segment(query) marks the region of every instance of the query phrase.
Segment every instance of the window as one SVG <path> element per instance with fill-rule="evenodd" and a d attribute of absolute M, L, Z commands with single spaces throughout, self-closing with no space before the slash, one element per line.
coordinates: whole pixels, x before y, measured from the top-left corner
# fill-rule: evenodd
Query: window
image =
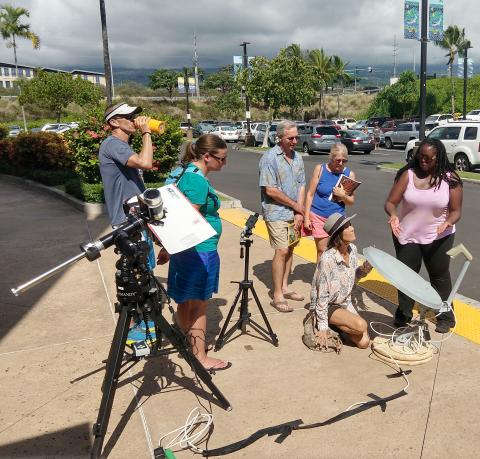
<path fill-rule="evenodd" d="M 465 131 L 464 138 L 464 140 L 476 140 L 477 136 L 477 127 L 467 127 Z"/>
<path fill-rule="evenodd" d="M 100 77 L 99 76 L 95 76 L 95 80 L 96 84 L 100 84 Z"/>
<path fill-rule="evenodd" d="M 9 76 L 10 74 L 10 69 L 7 67 L 5 67 L 4 70 L 4 74 L 5 76 Z"/>
<path fill-rule="evenodd" d="M 445 128 L 441 127 L 443 128 L 438 128 L 431 131 L 427 137 L 433 139 L 440 139 L 445 138 L 444 135 L 446 128 Z"/>
<path fill-rule="evenodd" d="M 28 68 L 26 69 L 25 70 L 26 77 L 31 77 L 31 69 Z"/>
<path fill-rule="evenodd" d="M 398 124 L 397 131 L 409 131 L 411 130 L 409 125 L 407 124 L 400 124 L 399 126 Z"/>
<path fill-rule="evenodd" d="M 305 128 L 304 133 L 307 134 L 312 134 L 313 132 L 313 126 L 305 126 Z"/>
<path fill-rule="evenodd" d="M 461 127 L 447 127 L 445 130 L 445 134 L 443 138 L 442 136 L 442 139 L 449 140 L 454 140 L 458 139 L 460 133 Z"/>
<path fill-rule="evenodd" d="M 317 127 L 316 130 L 318 134 L 325 135 L 331 135 L 335 136 L 339 133 L 338 132 L 335 128 L 329 127 Z"/>
<path fill-rule="evenodd" d="M 12 87 L 11 86 L 11 82 L 10 81 L 6 81 L 5 83 L 5 87 L 8 88 Z"/>

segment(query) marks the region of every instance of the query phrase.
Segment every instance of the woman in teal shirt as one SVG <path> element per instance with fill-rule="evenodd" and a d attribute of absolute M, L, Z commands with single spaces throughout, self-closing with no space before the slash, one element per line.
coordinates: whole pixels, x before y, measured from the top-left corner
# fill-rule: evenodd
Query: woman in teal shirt
<path fill-rule="evenodd" d="M 206 312 L 208 301 L 218 290 L 220 262 L 217 247 L 222 230 L 221 220 L 218 213 L 220 206 L 220 200 L 206 177 L 211 171 L 220 171 L 227 161 L 227 146 L 224 140 L 214 134 L 204 134 L 194 143 L 188 143 L 182 160 L 183 168 L 180 178 L 177 183 L 179 189 L 199 211 L 215 230 L 215 235 L 191 249 L 172 255 L 170 259 L 168 278 L 168 295 L 178 303 L 177 316 L 177 323 L 189 337 L 193 352 L 207 370 L 221 370 L 231 367 L 231 362 L 209 357 L 206 353 Z"/>

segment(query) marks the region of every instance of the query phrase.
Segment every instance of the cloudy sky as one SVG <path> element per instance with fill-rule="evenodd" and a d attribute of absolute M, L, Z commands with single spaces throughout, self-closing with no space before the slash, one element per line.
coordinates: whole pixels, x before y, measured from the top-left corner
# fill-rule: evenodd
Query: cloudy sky
<path fill-rule="evenodd" d="M 337 54 L 352 65 L 392 65 L 393 41 L 397 35 L 397 63 L 413 63 L 415 53 L 417 69 L 420 61 L 420 44 L 416 41 L 403 39 L 403 0 L 344 0 L 337 2 L 324 0 L 105 0 L 111 56 L 113 67 L 142 68 L 180 67 L 191 64 L 193 49 L 193 32 L 197 34 L 199 65 L 208 68 L 232 63 L 232 55 L 241 53 L 239 45 L 242 41 L 250 41 L 249 54 L 271 57 L 281 48 L 296 42 L 304 49 L 323 48 L 330 55 Z M 20 40 L 18 49 L 19 63 L 52 67 L 90 68 L 103 66 L 99 0 L 4 0 L 1 2 L 23 7 L 30 11 L 30 28 L 41 37 L 41 48 L 35 52 L 28 41 Z M 445 0 L 445 27 L 453 23 L 464 28 L 474 47 L 469 56 L 480 63 L 480 32 L 477 0 Z M 431 44 L 429 48 L 429 63 L 438 64 L 445 62 L 444 52 Z M 0 60 L 8 62 L 13 61 L 12 50 L 8 48 L 0 45 Z"/>

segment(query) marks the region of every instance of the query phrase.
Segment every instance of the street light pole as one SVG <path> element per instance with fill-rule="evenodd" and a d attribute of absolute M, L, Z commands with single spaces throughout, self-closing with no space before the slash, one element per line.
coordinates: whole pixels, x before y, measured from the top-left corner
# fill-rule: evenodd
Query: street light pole
<path fill-rule="evenodd" d="M 464 48 L 464 72 L 463 79 L 464 77 L 463 86 L 463 120 L 466 120 L 467 92 L 468 70 L 468 59 L 467 54 L 468 56 L 468 49 L 472 46 L 468 46 Z"/>
<path fill-rule="evenodd" d="M 251 133 L 250 120 L 251 116 L 250 111 L 250 105 L 249 96 L 245 86 L 245 104 L 247 127 L 247 131 L 245 137 L 245 146 L 254 146 L 255 141 L 253 136 Z M 240 45 L 243 49 L 243 68 L 246 73 L 248 79 L 248 64 L 247 45 L 252 44 L 248 42 L 244 42 Z"/>
<path fill-rule="evenodd" d="M 187 139 L 190 140 L 193 138 L 191 126 L 191 119 L 189 103 L 189 87 L 188 74 L 188 70 L 186 67 L 184 70 L 184 85 L 186 97 L 186 106 L 187 128 Z"/>
<path fill-rule="evenodd" d="M 420 121 L 419 140 L 422 141 L 425 137 L 426 101 L 426 85 L 427 77 L 426 79 L 427 67 L 427 30 L 428 8 L 428 0 L 422 0 L 421 9 L 421 57 L 420 80 Z"/>

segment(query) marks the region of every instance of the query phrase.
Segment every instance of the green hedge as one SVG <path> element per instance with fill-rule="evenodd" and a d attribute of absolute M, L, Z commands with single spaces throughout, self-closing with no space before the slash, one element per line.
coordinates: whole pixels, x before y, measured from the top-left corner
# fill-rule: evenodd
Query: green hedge
<path fill-rule="evenodd" d="M 68 180 L 65 184 L 65 192 L 73 196 L 82 201 L 90 203 L 103 203 L 105 202 L 102 184 L 93 184 L 85 183 L 77 179 Z M 148 188 L 157 188 L 163 185 L 163 182 L 157 182 L 155 183 L 147 183 L 146 186 Z"/>

